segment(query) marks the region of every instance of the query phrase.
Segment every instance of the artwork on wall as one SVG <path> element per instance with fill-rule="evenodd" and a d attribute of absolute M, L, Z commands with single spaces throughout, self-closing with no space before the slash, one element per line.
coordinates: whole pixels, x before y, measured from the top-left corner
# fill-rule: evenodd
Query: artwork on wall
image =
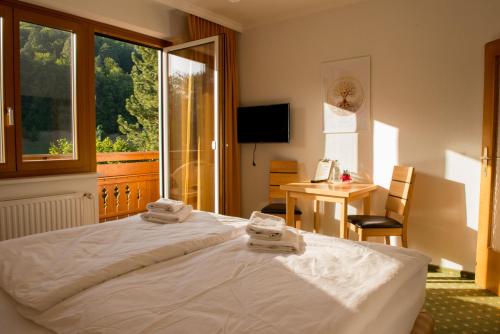
<path fill-rule="evenodd" d="M 322 93 L 323 105 L 324 133 L 350 133 L 369 129 L 371 120 L 370 101 L 370 56 L 360 57 L 328 62 L 322 64 Z"/>

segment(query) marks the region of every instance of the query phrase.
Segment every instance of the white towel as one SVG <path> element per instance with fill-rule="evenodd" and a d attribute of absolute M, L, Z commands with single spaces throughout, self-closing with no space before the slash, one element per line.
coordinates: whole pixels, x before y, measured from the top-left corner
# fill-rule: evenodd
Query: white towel
<path fill-rule="evenodd" d="M 183 202 L 164 198 L 161 198 L 155 202 L 148 203 L 146 206 L 147 209 L 153 211 L 167 213 L 175 213 L 182 209 L 185 206 Z"/>
<path fill-rule="evenodd" d="M 303 250 L 304 246 L 303 239 L 299 232 L 291 228 L 287 228 L 283 233 L 281 240 L 276 241 L 268 240 L 257 239 L 251 237 L 248 242 L 248 247 L 253 250 L 269 252 L 291 253 L 300 252 Z"/>
<path fill-rule="evenodd" d="M 268 240 L 281 240 L 282 234 L 286 227 L 285 222 L 283 218 L 267 214 L 262 213 L 255 210 L 250 217 L 250 221 L 246 229 L 248 235 L 252 237 L 257 239 Z"/>
<path fill-rule="evenodd" d="M 178 211 L 174 213 L 164 213 L 160 212 L 152 211 L 145 212 L 141 214 L 141 218 L 149 222 L 165 224 L 169 224 L 180 223 L 186 219 L 192 212 L 193 209 L 191 205 L 185 205 Z"/>

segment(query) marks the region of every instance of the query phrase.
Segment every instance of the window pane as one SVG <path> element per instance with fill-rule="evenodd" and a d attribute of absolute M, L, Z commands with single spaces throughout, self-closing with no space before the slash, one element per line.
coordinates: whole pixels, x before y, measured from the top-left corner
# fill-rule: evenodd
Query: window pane
<path fill-rule="evenodd" d="M 97 153 L 112 152 L 157 151 L 159 140 L 159 105 L 158 82 L 158 59 L 159 51 L 151 48 L 117 40 L 112 38 L 95 35 L 95 61 L 96 123 L 96 147 Z"/>
<path fill-rule="evenodd" d="M 4 82 L 3 71 L 3 45 L 4 41 L 3 30 L 4 21 L 2 17 L 0 17 L 0 163 L 5 163 L 5 127 L 4 112 L 5 108 L 3 82 Z"/>
<path fill-rule="evenodd" d="M 216 116 L 214 98 L 216 48 L 214 43 L 209 43 L 168 52 L 168 59 L 168 154 L 168 159 L 170 175 L 169 190 L 169 198 L 181 200 L 197 209 L 212 212 L 216 210 L 216 181 L 215 177 L 216 165 L 214 148 Z"/>
<path fill-rule="evenodd" d="M 75 35 L 70 32 L 25 22 L 20 22 L 20 83 L 23 141 L 23 160 L 49 160 L 76 159 L 76 129 L 75 98 L 74 94 L 75 86 Z"/>

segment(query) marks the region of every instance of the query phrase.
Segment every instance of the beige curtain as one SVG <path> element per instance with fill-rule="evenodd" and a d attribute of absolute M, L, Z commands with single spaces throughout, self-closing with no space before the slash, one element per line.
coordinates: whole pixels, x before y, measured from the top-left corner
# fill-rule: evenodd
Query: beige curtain
<path fill-rule="evenodd" d="M 221 94 L 220 94 L 222 122 L 221 126 L 222 130 L 220 136 L 221 136 L 223 152 L 221 164 L 222 168 L 221 207 L 221 212 L 228 215 L 240 216 L 240 157 L 239 146 L 237 142 L 237 122 L 236 115 L 238 103 L 238 82 L 236 57 L 237 39 L 237 34 L 235 31 L 193 15 L 189 15 L 188 22 L 191 40 L 196 40 L 218 35 L 220 43 L 219 51 L 221 78 Z"/>

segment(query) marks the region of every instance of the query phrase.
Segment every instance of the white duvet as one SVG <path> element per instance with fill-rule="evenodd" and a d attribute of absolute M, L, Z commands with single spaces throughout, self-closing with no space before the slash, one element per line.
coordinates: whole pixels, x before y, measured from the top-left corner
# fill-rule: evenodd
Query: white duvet
<path fill-rule="evenodd" d="M 385 305 L 387 299 L 397 291 L 401 284 L 426 267 L 429 258 L 416 251 L 368 243 L 359 243 L 306 233 L 304 239 L 306 246 L 303 254 L 285 255 L 254 252 L 245 246 L 248 239 L 246 235 L 210 248 L 171 260 L 155 264 L 94 286 L 70 297 L 41 313 L 26 315 L 39 324 L 59 333 L 277 333 L 359 333 L 366 324 L 367 305 Z M 410 319 L 408 330 L 413 325 Z M 424 289 L 423 284 L 416 288 Z"/>
<path fill-rule="evenodd" d="M 83 290 L 142 267 L 190 253 L 234 238 L 244 233 L 247 220 L 201 212 L 195 212 L 182 224 L 157 224 L 145 222 L 137 216 L 114 222 L 39 234 L 17 239 L 0 242 L 0 287 L 19 303 L 37 312 L 43 311 L 72 296 Z"/>

